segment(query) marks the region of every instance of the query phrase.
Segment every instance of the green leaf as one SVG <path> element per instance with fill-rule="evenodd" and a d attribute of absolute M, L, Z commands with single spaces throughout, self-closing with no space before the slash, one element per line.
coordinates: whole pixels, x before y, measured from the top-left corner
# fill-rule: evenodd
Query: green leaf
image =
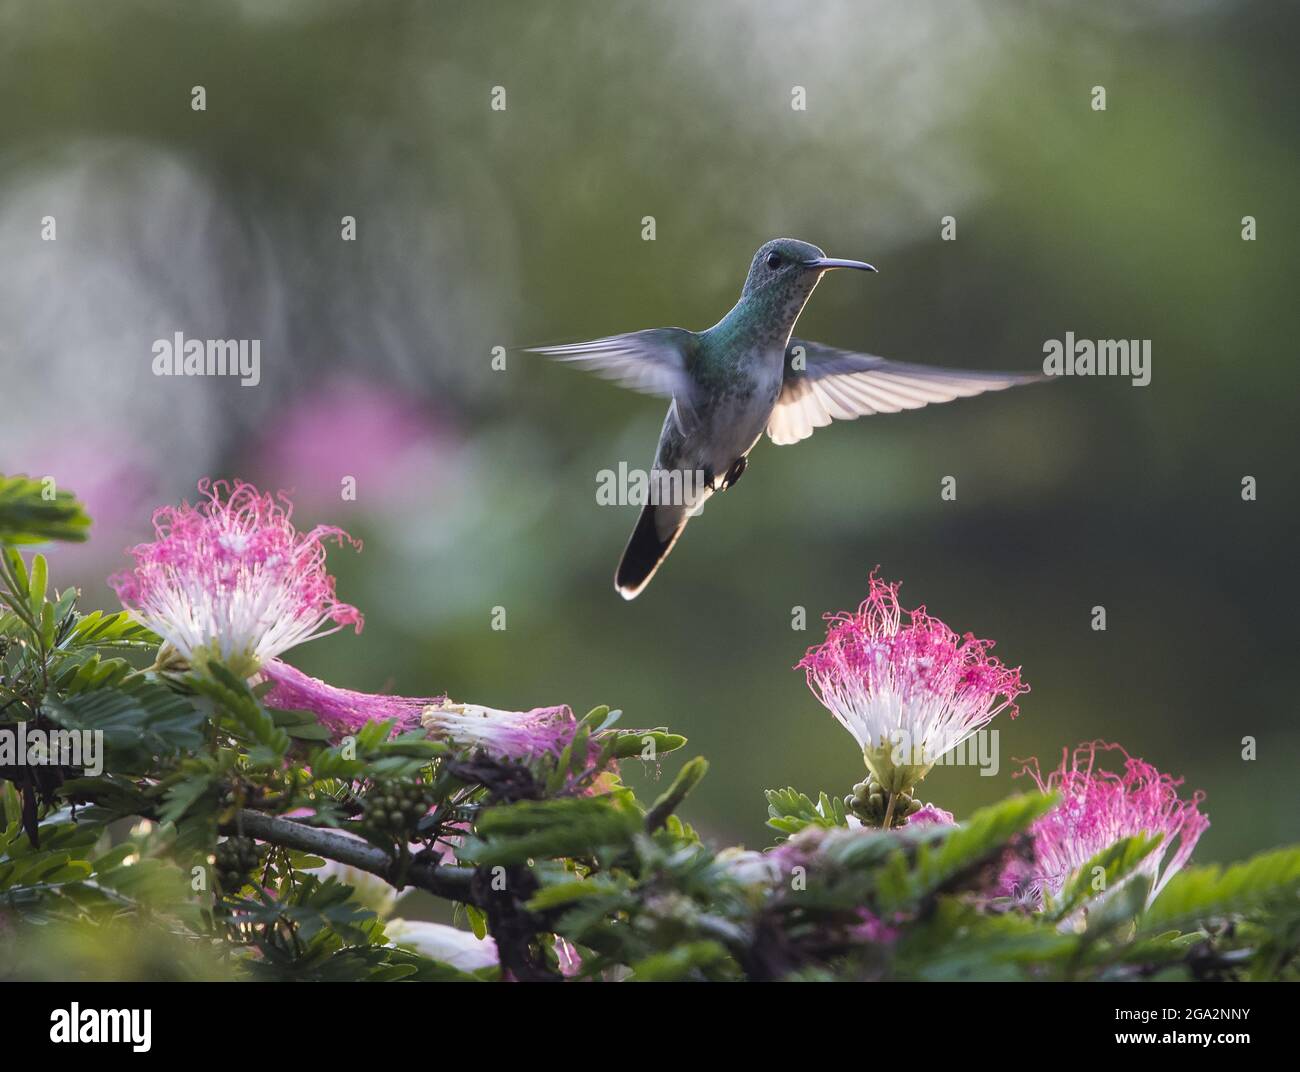
<path fill-rule="evenodd" d="M 1263 853 L 1223 870 L 1218 866 L 1186 868 L 1172 877 L 1142 918 L 1139 929 L 1147 933 L 1227 915 L 1244 914 L 1282 902 L 1294 903 L 1300 892 L 1300 847 L 1290 847 Z"/>
<path fill-rule="evenodd" d="M 288 726 L 285 731 L 290 738 L 302 740 L 321 741 L 327 741 L 331 738 L 331 734 L 327 727 L 318 724 L 311 726 Z"/>
<path fill-rule="evenodd" d="M 618 759 L 640 757 L 646 749 L 647 743 L 653 743 L 654 757 L 679 749 L 687 743 L 687 737 L 657 729 L 641 731 L 621 731 L 616 733 L 612 742 L 611 756 Z"/>
<path fill-rule="evenodd" d="M 289 747 L 289 737 L 252 693 L 246 681 L 222 664 L 214 661 L 206 664 L 205 673 L 192 675 L 190 679 L 196 689 L 216 702 L 231 716 L 244 737 L 258 747 L 250 755 L 250 761 L 259 766 L 274 766 L 282 760 Z"/>
<path fill-rule="evenodd" d="M 635 806 L 605 797 L 565 798 L 541 802 L 527 801 L 491 808 L 482 813 L 477 824 L 477 834 L 487 842 L 474 851 L 474 858 L 482 866 L 523 863 L 533 857 L 589 857 L 605 848 L 626 846 L 641 827 L 641 816 Z"/>
<path fill-rule="evenodd" d="M 604 878 L 594 877 L 585 880 L 577 880 L 559 883 L 545 887 L 532 897 L 525 907 L 530 911 L 539 912 L 572 905 L 577 902 L 593 898 L 599 898 L 617 895 L 620 891 L 617 885 Z"/>
<path fill-rule="evenodd" d="M 908 863 L 909 845 L 905 845 L 894 853 L 879 874 L 876 889 L 880 912 L 890 913 L 906 908 L 937 892 L 992 857 L 1013 837 L 1027 829 L 1031 823 L 1056 803 L 1056 798 L 1048 793 L 1017 796 L 977 811 L 966 822 L 943 831 L 943 837 L 914 844 L 914 858 Z"/>
<path fill-rule="evenodd" d="M 64 728 L 103 732 L 107 767 L 117 773 L 142 773 L 151 769 L 162 759 L 197 750 L 203 743 L 202 728 L 206 719 L 186 698 L 157 683 L 138 680 L 132 685 L 101 688 L 58 699 L 47 698 L 43 710 Z"/>
<path fill-rule="evenodd" d="M 611 712 L 607 705 L 601 705 L 592 709 L 580 720 L 580 724 L 588 727 L 590 731 L 597 732 L 613 722 L 621 712 Z"/>
<path fill-rule="evenodd" d="M 1059 978 L 1064 974 L 1066 958 L 1079 946 L 1077 936 L 1061 933 L 1053 926 L 1045 925 L 1041 917 L 1007 913 L 988 916 L 953 898 L 939 898 L 934 912 L 913 926 L 902 928 L 893 951 L 895 973 L 903 979 L 926 981 L 1017 981 L 1028 977 Z"/>
<path fill-rule="evenodd" d="M 33 847 L 23 832 L 15 814 L 0 835 L 0 891 L 5 894 L 3 900 L 8 905 L 41 901 L 50 892 L 39 887 L 78 881 L 90 877 L 93 869 L 87 858 L 101 831 L 98 827 L 67 823 L 44 823 L 40 828 L 40 848 Z"/>
<path fill-rule="evenodd" d="M 189 874 L 170 861 L 156 858 L 141 858 L 130 861 L 125 860 L 102 870 L 97 866 L 95 876 L 96 884 L 136 901 L 158 906 L 178 906 L 191 901 L 192 897 Z"/>
<path fill-rule="evenodd" d="M 645 831 L 652 833 L 664 824 L 670 816 L 708 772 L 708 762 L 702 757 L 695 757 L 684 765 L 668 789 L 655 802 L 645 817 Z"/>
<path fill-rule="evenodd" d="M 29 574 L 28 599 L 33 617 L 39 617 L 45 605 L 45 600 L 48 578 L 48 569 L 45 557 L 39 553 L 33 556 Z"/>
<path fill-rule="evenodd" d="M 126 610 L 107 615 L 97 610 L 79 617 L 67 637 L 60 645 L 61 650 L 71 652 L 90 647 L 101 649 L 117 648 L 126 649 L 142 649 L 157 648 L 162 643 L 161 638 L 142 625 L 134 621 Z"/>
<path fill-rule="evenodd" d="M 56 689 L 69 695 L 117 685 L 133 671 L 133 667 L 123 659 L 117 658 L 102 660 L 97 652 L 87 657 L 62 660 L 52 682 Z"/>
<path fill-rule="evenodd" d="M 200 774 L 191 775 L 169 787 L 163 797 L 163 805 L 159 812 L 159 819 L 164 822 L 175 822 L 182 818 L 190 808 L 208 792 L 212 785 L 211 779 Z"/>
<path fill-rule="evenodd" d="M 768 790 L 765 794 L 768 804 L 768 826 L 790 836 L 811 825 L 829 828 L 848 826 L 843 800 L 831 797 L 822 791 L 816 804 L 807 796 L 790 787 L 783 790 Z"/>
<path fill-rule="evenodd" d="M 7 587 L 14 597 L 15 610 L 19 609 L 20 604 L 23 611 L 27 610 L 30 591 L 29 575 L 25 561 L 19 552 L 10 547 L 4 547 L 1 557 L 5 566 L 5 578 Z"/>
<path fill-rule="evenodd" d="M 12 545 L 39 543 L 50 540 L 83 541 L 87 539 L 91 521 L 84 508 L 70 491 L 53 489 L 53 485 L 23 476 L 0 476 L 0 543 Z"/>
<path fill-rule="evenodd" d="M 586 769 L 589 751 L 590 725 L 584 718 L 579 724 L 573 736 L 563 750 L 555 766 L 546 781 L 547 792 L 551 794 L 558 792 L 566 783 L 570 777 L 579 775 Z"/>
<path fill-rule="evenodd" d="M 1113 890 L 1131 875 L 1161 842 L 1161 836 L 1148 837 L 1141 835 L 1134 835 L 1120 840 L 1097 854 L 1078 869 L 1057 898 L 1045 907 L 1048 917 L 1058 922 L 1067 918 L 1083 903 L 1107 890 Z"/>
<path fill-rule="evenodd" d="M 700 941 L 686 944 L 662 953 L 654 954 L 633 964 L 632 982 L 666 982 L 680 980 L 688 976 L 697 969 L 710 967 L 727 958 L 727 952 L 721 944 L 713 941 Z"/>

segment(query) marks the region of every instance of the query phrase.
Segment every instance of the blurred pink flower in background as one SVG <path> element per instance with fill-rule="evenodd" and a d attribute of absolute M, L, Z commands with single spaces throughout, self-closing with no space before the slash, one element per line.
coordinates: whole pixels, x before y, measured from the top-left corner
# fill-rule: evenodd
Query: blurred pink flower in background
<path fill-rule="evenodd" d="M 150 452 L 134 442 L 122 430 L 82 428 L 74 435 L 51 437 L 36 450 L 20 450 L 4 458 L 4 473 L 24 474 L 35 480 L 52 479 L 58 489 L 72 492 L 84 505 L 93 523 L 87 543 L 54 543 L 43 550 L 47 557 L 94 574 L 93 564 L 118 559 L 123 543 L 142 534 L 161 482 L 156 462 L 149 462 Z"/>
<path fill-rule="evenodd" d="M 1095 855 L 1124 838 L 1138 834 L 1163 836 L 1160 845 L 1146 857 L 1137 871 L 1152 876 L 1151 900 L 1187 861 L 1210 820 L 1197 809 L 1205 794 L 1198 791 L 1185 801 L 1177 793 L 1183 781 L 1162 773 L 1145 761 L 1130 756 L 1121 746 L 1097 740 L 1064 750 L 1060 766 L 1043 777 L 1036 759 L 1029 761 L 1019 775 L 1029 774 L 1042 793 L 1057 792 L 1061 802 L 1032 825 L 1033 862 L 1014 861 L 1001 878 L 1004 894 L 1040 906 L 1045 892 L 1056 897 L 1074 874 Z M 1123 773 L 1101 768 L 1101 753 L 1116 752 L 1123 758 Z"/>
<path fill-rule="evenodd" d="M 426 407 L 395 389 L 355 377 L 339 376 L 293 400 L 272 423 L 255 447 L 254 464 L 269 485 L 291 487 L 297 500 L 315 505 L 340 502 L 344 478 L 355 478 L 357 502 L 370 506 L 386 505 L 415 486 L 426 497 L 451 468 L 451 459 L 460 448 L 460 436 L 446 423 L 431 416 Z"/>
<path fill-rule="evenodd" d="M 901 932 L 899 928 L 887 924 L 881 919 L 866 908 L 859 908 L 858 913 L 859 923 L 851 929 L 851 935 L 855 940 L 869 944 L 889 944 L 895 941 Z"/>

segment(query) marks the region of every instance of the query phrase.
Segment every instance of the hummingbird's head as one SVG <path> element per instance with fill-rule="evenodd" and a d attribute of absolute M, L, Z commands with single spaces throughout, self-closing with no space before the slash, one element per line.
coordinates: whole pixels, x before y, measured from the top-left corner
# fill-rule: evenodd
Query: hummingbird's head
<path fill-rule="evenodd" d="M 807 298 L 824 272 L 837 268 L 853 268 L 875 272 L 875 268 L 864 262 L 828 258 L 820 248 L 809 243 L 793 239 L 774 239 L 764 244 L 755 255 L 742 291 L 742 299 L 763 292 L 776 298 L 802 301 Z"/>

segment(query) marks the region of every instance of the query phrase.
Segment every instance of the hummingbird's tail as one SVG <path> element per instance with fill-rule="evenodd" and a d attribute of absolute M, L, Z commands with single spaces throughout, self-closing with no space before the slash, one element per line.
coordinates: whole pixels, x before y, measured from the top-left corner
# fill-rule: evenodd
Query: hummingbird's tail
<path fill-rule="evenodd" d="M 690 516 L 686 507 L 646 504 L 632 533 L 617 570 L 615 580 L 616 588 L 626 600 L 635 599 L 649 582 L 678 539 Z"/>

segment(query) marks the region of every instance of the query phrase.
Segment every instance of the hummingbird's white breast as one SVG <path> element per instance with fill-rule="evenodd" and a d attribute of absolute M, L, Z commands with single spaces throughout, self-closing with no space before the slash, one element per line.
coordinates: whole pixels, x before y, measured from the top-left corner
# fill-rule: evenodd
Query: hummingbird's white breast
<path fill-rule="evenodd" d="M 671 412 L 661 440 L 657 464 L 664 468 L 702 471 L 712 475 L 715 489 L 736 461 L 749 452 L 764 432 L 782 385 L 784 346 L 768 345 L 740 358 L 736 375 L 720 390 L 697 401 L 691 412 L 678 414 L 678 421 Z"/>

